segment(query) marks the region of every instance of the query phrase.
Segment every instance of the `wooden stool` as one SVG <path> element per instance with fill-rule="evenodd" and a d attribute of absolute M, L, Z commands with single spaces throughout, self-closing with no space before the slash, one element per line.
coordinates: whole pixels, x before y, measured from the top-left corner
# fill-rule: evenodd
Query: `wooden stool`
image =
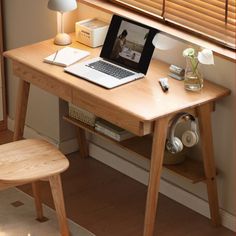
<path fill-rule="evenodd" d="M 0 145 L 0 190 L 28 183 L 32 183 L 38 221 L 43 219 L 43 211 L 39 188 L 39 179 L 45 179 L 49 180 L 59 224 L 60 230 L 62 236 L 69 236 L 69 232 L 68 228 L 61 182 L 60 173 L 66 170 L 69 165 L 67 158 L 55 147 L 51 144 L 43 140 L 30 139 L 26 140 L 22 140 Z"/>

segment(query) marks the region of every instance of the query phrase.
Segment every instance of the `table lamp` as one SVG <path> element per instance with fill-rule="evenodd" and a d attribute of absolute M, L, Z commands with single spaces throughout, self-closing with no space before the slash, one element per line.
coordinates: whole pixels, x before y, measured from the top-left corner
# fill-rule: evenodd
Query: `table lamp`
<path fill-rule="evenodd" d="M 54 40 L 54 43 L 58 45 L 67 45 L 71 43 L 71 38 L 68 34 L 64 33 L 64 28 L 63 13 L 70 11 L 71 11 L 77 8 L 77 4 L 76 0 L 49 0 L 48 3 L 48 7 L 51 11 L 52 10 L 60 12 L 61 24 L 60 32 L 57 34 Z"/>
<path fill-rule="evenodd" d="M 172 49 L 177 46 L 177 44 L 180 42 L 176 39 L 175 39 L 172 37 L 168 35 L 163 32 L 158 32 L 160 33 L 157 33 L 153 39 L 152 44 L 153 42 L 154 47 L 161 50 L 168 50 Z"/>

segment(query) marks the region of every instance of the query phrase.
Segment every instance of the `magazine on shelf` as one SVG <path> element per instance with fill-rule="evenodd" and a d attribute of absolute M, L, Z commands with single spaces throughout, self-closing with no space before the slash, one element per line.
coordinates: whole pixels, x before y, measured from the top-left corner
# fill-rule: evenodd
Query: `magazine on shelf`
<path fill-rule="evenodd" d="M 98 118 L 95 123 L 95 130 L 104 134 L 117 141 L 122 141 L 130 138 L 134 136 L 134 134 L 130 133 L 130 132 L 119 127 L 107 121 L 100 118 Z"/>

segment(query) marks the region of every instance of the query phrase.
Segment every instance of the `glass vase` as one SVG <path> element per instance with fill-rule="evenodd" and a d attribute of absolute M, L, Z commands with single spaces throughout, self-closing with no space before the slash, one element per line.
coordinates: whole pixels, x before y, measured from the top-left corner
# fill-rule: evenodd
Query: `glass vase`
<path fill-rule="evenodd" d="M 197 58 L 186 58 L 186 64 L 184 82 L 184 86 L 186 90 L 193 91 L 198 91 L 202 89 L 203 85 L 203 77 L 201 71 L 200 65 Z"/>

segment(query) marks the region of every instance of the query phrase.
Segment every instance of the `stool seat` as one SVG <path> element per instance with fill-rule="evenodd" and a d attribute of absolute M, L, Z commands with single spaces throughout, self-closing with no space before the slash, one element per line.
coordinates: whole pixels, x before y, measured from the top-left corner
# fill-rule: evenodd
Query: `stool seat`
<path fill-rule="evenodd" d="M 27 140 L 22 140 L 0 145 L 0 190 L 21 185 L 24 184 L 31 183 L 34 197 L 37 216 L 37 221 L 43 222 L 44 220 L 42 203 L 40 191 L 40 180 L 48 180 L 50 185 L 60 229 L 61 236 L 70 236 L 65 209 L 63 193 L 60 174 L 69 167 L 69 162 L 65 156 L 53 145 L 44 140 L 34 139 L 25 139 Z"/>
<path fill-rule="evenodd" d="M 0 182 L 10 183 L 13 182 L 15 183 L 20 182 L 31 182 L 39 179 L 48 177 L 62 172 L 68 168 L 69 164 L 68 160 L 65 157 L 55 146 L 43 140 L 29 139 L 0 145 Z"/>

